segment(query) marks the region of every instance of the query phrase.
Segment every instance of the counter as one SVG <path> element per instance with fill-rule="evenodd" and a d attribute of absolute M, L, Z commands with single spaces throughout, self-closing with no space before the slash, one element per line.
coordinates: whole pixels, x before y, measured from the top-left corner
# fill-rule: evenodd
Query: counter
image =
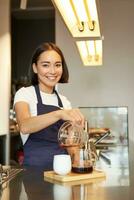
<path fill-rule="evenodd" d="M 129 170 L 128 163 L 128 158 L 126 154 L 126 150 L 122 149 L 118 149 L 118 155 L 116 151 L 113 160 L 112 165 L 106 165 L 103 161 L 99 161 L 98 167 L 102 167 L 106 173 L 106 179 L 100 180 L 96 180 L 89 182 L 82 183 L 78 183 L 72 184 L 74 183 L 60 184 L 53 181 L 48 181 L 44 180 L 43 174 L 44 170 L 37 168 L 28 168 L 26 169 L 9 182 L 5 188 L 1 193 L 1 200 L 46 200 L 103 200 L 129 200 L 134 198 L 134 185 L 132 180 L 129 176 L 129 172 L 133 174 L 133 169 L 132 164 Z M 117 159 L 116 161 L 115 163 L 115 159 Z"/>

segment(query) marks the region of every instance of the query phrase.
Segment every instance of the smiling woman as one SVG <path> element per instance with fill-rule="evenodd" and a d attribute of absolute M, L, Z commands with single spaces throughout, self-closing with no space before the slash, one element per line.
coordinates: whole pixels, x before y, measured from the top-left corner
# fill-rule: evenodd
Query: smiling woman
<path fill-rule="evenodd" d="M 55 154 L 67 154 L 66 150 L 62 149 L 59 145 L 57 135 L 60 127 L 64 121 L 68 120 L 74 123 L 79 123 L 82 127 L 84 124 L 84 117 L 82 113 L 77 109 L 71 109 L 71 105 L 67 98 L 56 91 L 55 87 L 57 83 L 67 83 L 69 76 L 67 67 L 65 61 L 64 57 L 61 51 L 55 44 L 51 43 L 44 43 L 35 50 L 33 55 L 31 64 L 29 73 L 30 71 L 31 86 L 22 88 L 18 90 L 15 96 L 14 104 L 16 115 L 17 120 L 20 130 L 23 142 L 24 148 L 24 165 L 41 166 L 46 169 L 51 170 L 53 167 L 53 158 Z"/>
<path fill-rule="evenodd" d="M 45 52 L 40 56 L 39 61 L 38 60 L 36 65 L 34 62 L 33 67 L 34 73 L 38 74 L 38 80 L 40 84 L 40 87 L 42 91 L 48 91 L 46 92 L 51 93 L 53 92 L 53 88 L 55 85 L 61 78 L 63 70 L 62 69 L 62 62 L 59 54 L 56 52 L 52 50 Z"/>

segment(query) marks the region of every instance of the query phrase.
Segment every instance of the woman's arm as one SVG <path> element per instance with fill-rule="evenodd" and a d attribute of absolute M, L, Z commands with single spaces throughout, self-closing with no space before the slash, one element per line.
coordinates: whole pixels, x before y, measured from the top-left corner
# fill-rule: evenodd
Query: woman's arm
<path fill-rule="evenodd" d="M 56 122 L 61 119 L 64 120 L 68 120 L 74 122 L 72 123 L 77 123 L 83 126 L 84 126 L 84 117 L 80 111 L 78 110 L 80 109 L 71 109 L 67 110 L 65 109 L 54 111 L 49 113 L 36 116 L 31 116 L 29 107 L 28 103 L 24 102 L 17 102 L 15 105 L 15 109 L 17 122 L 20 130 L 23 134 L 30 134 L 41 130 Z"/>

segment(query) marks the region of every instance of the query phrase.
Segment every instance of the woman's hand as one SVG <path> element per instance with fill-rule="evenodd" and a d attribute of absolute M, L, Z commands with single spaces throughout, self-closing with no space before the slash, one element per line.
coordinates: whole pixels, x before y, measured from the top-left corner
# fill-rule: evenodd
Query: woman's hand
<path fill-rule="evenodd" d="M 85 119 L 83 115 L 80 111 L 79 109 L 64 109 L 59 111 L 60 119 L 64 120 L 68 121 L 66 120 L 70 121 L 75 124 L 75 123 L 81 125 L 83 128 L 84 126 Z"/>

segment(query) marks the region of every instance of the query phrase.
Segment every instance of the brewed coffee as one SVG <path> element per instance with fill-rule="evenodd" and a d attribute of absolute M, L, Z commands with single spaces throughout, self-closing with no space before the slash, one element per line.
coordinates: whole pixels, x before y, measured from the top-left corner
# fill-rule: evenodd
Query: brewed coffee
<path fill-rule="evenodd" d="M 92 173 L 93 169 L 92 165 L 91 167 L 72 167 L 72 172 L 79 173 Z"/>

